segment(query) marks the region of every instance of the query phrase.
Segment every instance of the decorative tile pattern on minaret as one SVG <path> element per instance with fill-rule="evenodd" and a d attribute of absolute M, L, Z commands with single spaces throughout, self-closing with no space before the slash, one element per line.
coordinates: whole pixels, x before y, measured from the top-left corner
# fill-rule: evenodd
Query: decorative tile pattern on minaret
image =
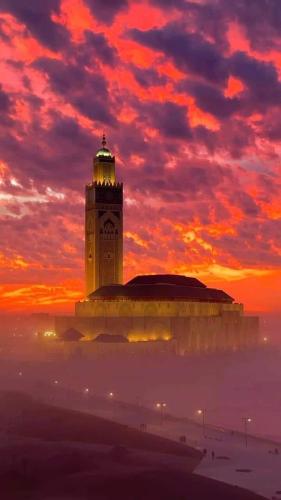
<path fill-rule="evenodd" d="M 85 225 L 85 257 L 86 291 L 87 296 L 96 289 L 102 286 L 112 284 L 122 284 L 123 280 L 123 184 L 116 182 L 115 167 L 115 158 L 106 146 L 106 140 L 103 134 L 102 146 L 97 152 L 94 158 L 93 165 L 93 178 L 91 183 L 86 186 Z"/>

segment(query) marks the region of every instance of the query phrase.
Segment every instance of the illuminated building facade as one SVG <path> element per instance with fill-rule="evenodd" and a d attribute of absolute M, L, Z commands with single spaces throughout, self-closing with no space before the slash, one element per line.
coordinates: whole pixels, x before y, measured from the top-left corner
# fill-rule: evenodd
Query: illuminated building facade
<path fill-rule="evenodd" d="M 103 135 L 102 146 L 97 152 L 93 161 L 93 169 L 92 182 L 86 186 L 85 221 L 85 259 L 86 293 L 87 296 L 96 289 L 102 286 L 115 283 L 122 283 L 123 277 L 123 184 L 116 182 L 115 165 L 115 158 L 106 146 L 105 136 Z"/>
<path fill-rule="evenodd" d="M 223 349 L 237 349 L 257 345 L 259 338 L 259 318 L 244 316 L 243 305 L 238 303 L 224 291 L 210 288 L 195 278 L 176 275 L 159 275 L 137 276 L 126 284 L 122 285 L 123 257 L 123 185 L 116 182 L 115 171 L 115 159 L 107 147 L 103 137 L 102 148 L 98 150 L 94 159 L 93 180 L 86 188 L 85 247 L 86 289 L 86 298 L 76 304 L 74 317 L 59 317 L 56 321 L 56 333 L 62 338 L 65 331 L 70 328 L 76 328 L 84 337 L 80 343 L 83 349 L 96 350 L 94 344 L 84 341 L 112 337 L 112 341 L 123 336 L 129 342 L 118 345 L 118 351 L 131 349 L 132 343 L 136 347 L 144 342 L 150 344 L 157 340 L 159 347 L 168 346 L 179 354 L 202 351 L 215 351 Z"/>

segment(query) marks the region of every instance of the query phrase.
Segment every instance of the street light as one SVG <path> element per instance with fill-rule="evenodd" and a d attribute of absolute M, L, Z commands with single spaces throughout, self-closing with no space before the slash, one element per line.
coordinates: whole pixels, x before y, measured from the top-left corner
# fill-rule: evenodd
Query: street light
<path fill-rule="evenodd" d="M 156 404 L 156 408 L 160 410 L 161 414 L 161 423 L 163 423 L 164 417 L 164 413 L 167 406 L 168 405 L 164 402 L 157 402 Z"/>
<path fill-rule="evenodd" d="M 198 409 L 196 413 L 202 417 L 202 432 L 204 438 L 205 436 L 206 419 L 206 411 L 208 410 L 204 409 Z"/>
<path fill-rule="evenodd" d="M 111 400 L 114 396 L 114 393 L 113 392 L 109 392 L 108 395 L 108 396 Z"/>
<path fill-rule="evenodd" d="M 84 403 L 82 404 L 86 404 L 88 407 L 90 404 L 90 389 L 88 387 L 84 387 L 86 388 L 83 388 L 82 393 L 82 400 L 84 400 Z"/>
<path fill-rule="evenodd" d="M 246 449 L 248 445 L 248 424 L 252 422 L 252 419 L 249 417 L 243 417 L 242 420 L 244 423 L 244 432 L 245 444 Z"/>

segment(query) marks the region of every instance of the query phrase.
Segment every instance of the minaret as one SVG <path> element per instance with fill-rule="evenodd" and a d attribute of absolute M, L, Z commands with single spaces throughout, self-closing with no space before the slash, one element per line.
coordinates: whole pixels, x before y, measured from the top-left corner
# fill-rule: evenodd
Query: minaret
<path fill-rule="evenodd" d="M 87 296 L 96 289 L 102 286 L 112 284 L 122 284 L 123 280 L 123 183 L 116 183 L 115 168 L 115 158 L 106 146 L 106 138 L 103 134 L 102 142 L 102 146 L 97 152 L 93 161 L 93 173 L 92 182 L 86 186 L 85 227 L 85 257 L 86 291 Z"/>

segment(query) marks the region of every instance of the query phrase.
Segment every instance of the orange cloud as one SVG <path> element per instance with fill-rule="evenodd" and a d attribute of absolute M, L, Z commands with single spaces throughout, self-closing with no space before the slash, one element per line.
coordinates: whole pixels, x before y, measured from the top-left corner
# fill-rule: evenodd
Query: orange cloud
<path fill-rule="evenodd" d="M 38 284 L 28 285 L 23 285 L 19 284 L 15 285 L 8 285 L 1 287 L 0 291 L 1 299 L 1 304 L 0 308 L 3 312 L 8 310 L 13 311 L 22 311 L 26 312 L 31 311 L 47 311 L 54 312 L 67 311 L 72 312 L 74 303 L 82 298 L 81 286 L 80 282 L 75 284 L 70 282 L 70 284 L 66 283 L 61 285 L 51 286 Z"/>
<path fill-rule="evenodd" d="M 242 92 L 244 89 L 245 88 L 242 82 L 238 79 L 232 76 L 230 76 L 228 80 L 228 83 L 227 88 L 226 88 L 224 93 L 225 97 L 229 97 L 231 98 L 236 95 Z"/>
<path fill-rule="evenodd" d="M 60 11 L 60 15 L 54 15 L 53 13 L 52 19 L 56 22 L 61 24 L 67 28 L 70 32 L 72 36 L 73 41 L 80 42 L 83 38 L 84 30 L 89 29 L 95 29 L 97 24 L 91 15 L 90 11 L 82 0 L 62 0 L 61 5 Z"/>

